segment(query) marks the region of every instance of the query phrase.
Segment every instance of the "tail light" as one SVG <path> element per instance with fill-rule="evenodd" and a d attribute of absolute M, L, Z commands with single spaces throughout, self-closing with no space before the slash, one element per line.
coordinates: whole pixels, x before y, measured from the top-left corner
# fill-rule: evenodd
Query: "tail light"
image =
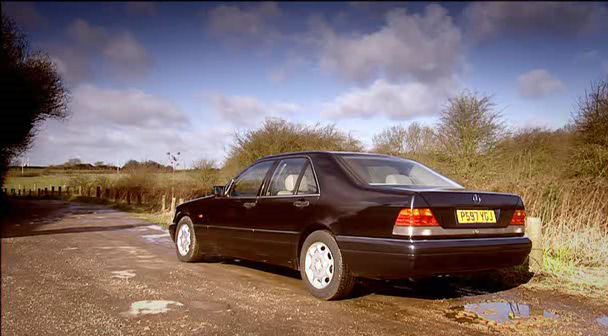
<path fill-rule="evenodd" d="M 525 225 L 525 223 L 526 215 L 525 210 L 515 210 L 511 220 L 510 225 Z"/>
<path fill-rule="evenodd" d="M 395 226 L 439 226 L 439 224 L 435 218 L 431 210 L 427 208 L 417 208 L 413 209 L 402 209 L 399 214 L 395 222 Z"/>

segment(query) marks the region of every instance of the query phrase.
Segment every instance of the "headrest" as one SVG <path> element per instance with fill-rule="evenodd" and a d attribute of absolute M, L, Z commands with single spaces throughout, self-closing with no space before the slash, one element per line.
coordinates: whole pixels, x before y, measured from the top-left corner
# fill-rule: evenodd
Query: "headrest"
<path fill-rule="evenodd" d="M 395 174 L 390 174 L 386 176 L 385 182 L 386 184 L 403 185 L 408 185 L 413 184 L 413 182 L 410 177 L 406 176 L 407 175 Z"/>
<path fill-rule="evenodd" d="M 298 176 L 299 175 L 293 174 L 291 174 L 287 176 L 285 180 L 285 189 L 288 191 L 294 191 Z"/>

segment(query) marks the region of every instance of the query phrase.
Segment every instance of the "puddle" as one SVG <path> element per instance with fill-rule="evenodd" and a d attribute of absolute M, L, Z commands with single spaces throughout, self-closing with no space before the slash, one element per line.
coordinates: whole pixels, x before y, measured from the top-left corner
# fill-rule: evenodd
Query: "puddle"
<path fill-rule="evenodd" d="M 596 321 L 601 325 L 605 327 L 608 327 L 608 315 L 604 315 L 602 316 L 597 318 Z"/>
<path fill-rule="evenodd" d="M 147 226 L 146 227 L 146 228 L 154 230 L 156 230 L 164 232 L 168 232 L 168 230 L 158 225 L 149 225 Z"/>
<path fill-rule="evenodd" d="M 165 313 L 170 310 L 169 305 L 183 306 L 183 304 L 175 301 L 161 300 L 145 300 L 132 303 L 129 311 L 121 314 L 131 316 Z"/>
<path fill-rule="evenodd" d="M 538 308 L 531 307 L 530 305 L 510 302 L 486 302 L 482 303 L 467 304 L 463 306 L 453 307 L 446 313 L 446 316 L 459 322 L 468 323 L 473 323 L 480 319 L 495 321 L 500 323 L 518 319 L 528 318 L 532 316 L 541 316 L 552 319 L 557 319 L 558 315 L 552 312 Z"/>
<path fill-rule="evenodd" d="M 167 233 L 162 233 L 164 234 L 156 234 L 142 235 L 142 238 L 148 242 L 153 243 L 172 243 L 171 239 Z"/>
<path fill-rule="evenodd" d="M 112 271 L 112 278 L 124 279 L 128 279 L 132 278 L 136 275 L 133 270 L 124 270 L 120 271 Z"/>

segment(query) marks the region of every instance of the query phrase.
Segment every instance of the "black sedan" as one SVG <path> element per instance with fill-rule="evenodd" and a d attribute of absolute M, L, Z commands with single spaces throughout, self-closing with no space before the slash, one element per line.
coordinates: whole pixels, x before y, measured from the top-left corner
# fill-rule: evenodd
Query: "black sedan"
<path fill-rule="evenodd" d="M 532 242 L 524 236 L 525 211 L 522 199 L 517 195 L 463 190 L 462 186 L 415 161 L 378 154 L 313 151 L 275 155 L 263 158 L 250 165 L 224 187 L 215 187 L 214 195 L 196 199 L 179 205 L 169 229 L 181 261 L 191 262 L 210 256 L 232 257 L 281 265 L 299 270 L 306 286 L 314 296 L 324 299 L 337 299 L 347 296 L 353 288 L 355 277 L 393 279 L 494 269 L 521 264 L 530 252 Z"/>

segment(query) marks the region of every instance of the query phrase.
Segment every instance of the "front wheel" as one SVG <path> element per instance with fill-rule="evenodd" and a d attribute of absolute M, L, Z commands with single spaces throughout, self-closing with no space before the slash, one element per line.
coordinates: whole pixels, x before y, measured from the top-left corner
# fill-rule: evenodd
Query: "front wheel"
<path fill-rule="evenodd" d="M 175 235 L 176 252 L 179 260 L 185 262 L 192 262 L 201 260 L 203 257 L 200 252 L 200 243 L 197 239 L 191 219 L 186 216 L 182 218 L 178 223 Z"/>
<path fill-rule="evenodd" d="M 307 288 L 315 297 L 326 300 L 331 300 L 340 299 L 348 296 L 352 292 L 355 283 L 354 278 L 350 272 L 348 265 L 344 263 L 341 252 L 333 235 L 327 231 L 314 231 L 307 237 L 303 244 L 300 254 L 300 268 L 301 276 Z"/>

